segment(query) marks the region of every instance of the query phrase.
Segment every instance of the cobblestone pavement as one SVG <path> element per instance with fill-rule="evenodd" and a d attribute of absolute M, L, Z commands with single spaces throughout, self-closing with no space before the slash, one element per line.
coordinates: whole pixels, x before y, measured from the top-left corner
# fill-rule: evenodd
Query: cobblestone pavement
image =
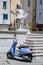
<path fill-rule="evenodd" d="M 16 65 L 37 65 L 35 64 L 39 65 L 43 65 L 43 57 L 34 57 L 31 63 L 29 62 L 24 61 L 20 58 L 16 58 L 15 60 L 13 59 L 7 59 L 6 54 L 5 52 L 0 52 L 0 65 L 13 65 L 11 64 Z"/>

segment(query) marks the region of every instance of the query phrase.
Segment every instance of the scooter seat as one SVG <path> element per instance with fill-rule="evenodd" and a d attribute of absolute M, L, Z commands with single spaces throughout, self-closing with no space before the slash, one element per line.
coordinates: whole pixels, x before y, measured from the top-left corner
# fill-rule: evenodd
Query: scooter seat
<path fill-rule="evenodd" d="M 21 45 L 17 47 L 19 48 L 17 49 L 24 48 L 29 48 L 29 46 L 27 45 Z"/>

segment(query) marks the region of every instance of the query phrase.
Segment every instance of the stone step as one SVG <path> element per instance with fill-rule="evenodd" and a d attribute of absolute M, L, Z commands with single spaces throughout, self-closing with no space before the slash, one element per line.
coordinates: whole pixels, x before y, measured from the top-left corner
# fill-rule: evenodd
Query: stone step
<path fill-rule="evenodd" d="M 31 50 L 43 50 L 43 47 L 29 47 L 33 49 Z"/>
<path fill-rule="evenodd" d="M 43 47 L 43 42 L 30 42 L 27 41 L 23 42 L 24 44 L 33 45 L 42 45 Z"/>
<path fill-rule="evenodd" d="M 33 53 L 34 55 L 37 54 L 42 54 L 43 52 L 43 51 L 39 52 L 41 51 L 32 51 L 32 55 Z"/>
<path fill-rule="evenodd" d="M 27 36 L 43 36 L 43 34 L 27 34 Z"/>
<path fill-rule="evenodd" d="M 43 47 L 43 45 L 41 44 L 36 44 L 38 45 L 34 44 L 28 44 L 29 47 Z"/>
<path fill-rule="evenodd" d="M 43 56 L 43 53 L 36 53 L 32 55 L 36 57 L 39 56 Z"/>
<path fill-rule="evenodd" d="M 29 47 L 43 47 L 41 44 L 41 46 L 37 45 L 29 45 Z"/>
<path fill-rule="evenodd" d="M 43 53 L 43 50 L 32 50 L 33 53 Z"/>
<path fill-rule="evenodd" d="M 43 39 L 42 37 L 28 37 L 26 38 L 33 39 Z"/>
<path fill-rule="evenodd" d="M 40 42 L 36 41 L 35 42 L 33 41 L 29 42 L 29 40 L 22 43 L 34 45 L 35 44 L 43 44 L 43 41 L 38 41 Z"/>
<path fill-rule="evenodd" d="M 27 34 L 26 37 L 26 41 L 22 43 L 27 44 L 28 44 L 30 48 L 32 48 L 33 57 L 34 56 L 43 56 L 43 34 L 38 34 L 40 33 L 35 34 L 37 33 L 33 33 L 31 34 Z"/>
<path fill-rule="evenodd" d="M 43 36 L 27 36 L 27 38 L 43 38 Z"/>
<path fill-rule="evenodd" d="M 28 38 L 25 40 L 29 41 L 30 40 L 34 42 L 35 40 L 35 42 L 38 41 L 43 42 L 43 39 L 38 39 L 40 38 L 36 39 L 38 38 L 34 39 L 36 38 L 32 39 L 34 38 Z"/>

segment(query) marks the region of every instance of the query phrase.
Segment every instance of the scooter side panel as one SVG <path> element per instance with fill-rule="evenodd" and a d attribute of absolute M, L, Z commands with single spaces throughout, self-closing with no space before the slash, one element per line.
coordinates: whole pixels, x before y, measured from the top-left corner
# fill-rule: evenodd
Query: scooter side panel
<path fill-rule="evenodd" d="M 21 48 L 20 51 L 20 55 L 24 54 L 28 54 L 32 52 L 31 51 L 29 48 Z"/>

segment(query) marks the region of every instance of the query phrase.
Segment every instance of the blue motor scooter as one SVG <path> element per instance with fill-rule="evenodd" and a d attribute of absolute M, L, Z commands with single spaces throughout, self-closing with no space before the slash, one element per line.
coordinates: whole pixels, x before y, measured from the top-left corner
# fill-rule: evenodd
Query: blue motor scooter
<path fill-rule="evenodd" d="M 7 58 L 11 59 L 15 57 L 15 56 L 19 57 L 23 57 L 21 58 L 26 59 L 30 62 L 32 61 L 32 53 L 30 49 L 28 48 L 30 47 L 24 47 L 26 46 L 22 47 L 19 47 L 19 53 L 16 49 L 17 41 L 15 38 L 13 41 L 13 43 L 10 49 L 7 53 Z"/>

